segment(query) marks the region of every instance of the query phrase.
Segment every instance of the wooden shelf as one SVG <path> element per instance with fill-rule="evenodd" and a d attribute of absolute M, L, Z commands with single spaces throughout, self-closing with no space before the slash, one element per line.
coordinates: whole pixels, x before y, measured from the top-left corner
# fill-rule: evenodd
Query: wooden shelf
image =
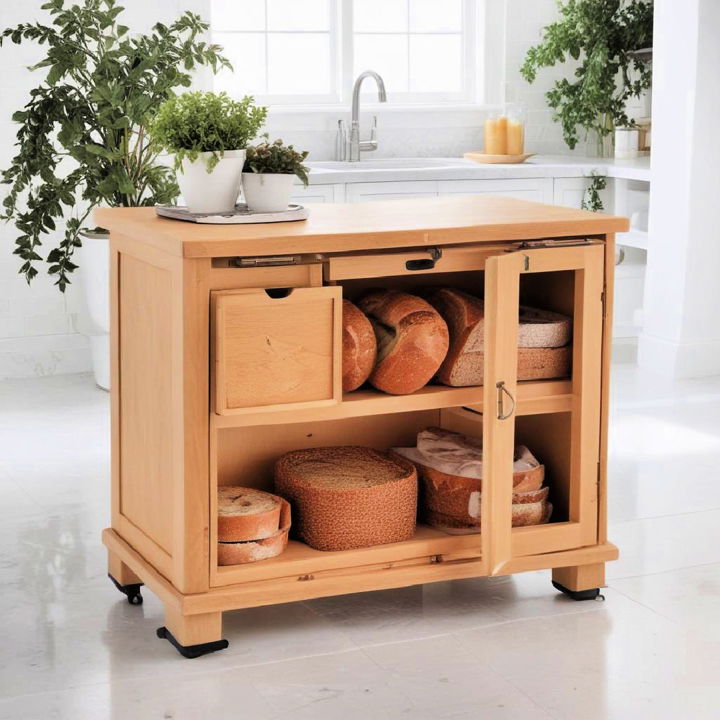
<path fill-rule="evenodd" d="M 456 407 L 468 407 L 482 413 L 483 399 L 483 386 L 457 388 L 440 385 L 429 385 L 414 393 L 401 396 L 389 395 L 373 390 L 360 390 L 345 394 L 340 403 L 324 406 L 267 410 L 235 415 L 212 415 L 215 428 L 230 428 L 274 424 L 282 424 L 343 419 L 372 415 L 398 413 Z M 572 403 L 572 380 L 546 380 L 519 382 L 516 415 L 569 411 Z"/>
<path fill-rule="evenodd" d="M 451 535 L 424 525 L 418 525 L 414 537 L 407 541 L 351 550 L 330 552 L 316 550 L 299 541 L 290 540 L 286 550 L 278 557 L 244 565 L 217 567 L 217 584 L 221 585 L 270 579 L 292 577 L 298 580 L 309 579 L 319 573 L 325 574 L 345 568 L 360 567 L 369 569 L 410 564 L 437 562 L 443 559 L 480 558 L 480 534 Z"/>

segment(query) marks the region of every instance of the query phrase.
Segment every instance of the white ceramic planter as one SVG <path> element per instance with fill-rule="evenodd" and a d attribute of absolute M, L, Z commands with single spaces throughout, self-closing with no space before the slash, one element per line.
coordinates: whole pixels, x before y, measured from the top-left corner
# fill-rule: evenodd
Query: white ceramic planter
<path fill-rule="evenodd" d="M 186 159 L 182 161 L 181 170 L 177 172 L 177 179 L 185 204 L 190 212 L 197 213 L 229 212 L 234 209 L 241 189 L 242 173 L 246 151 L 242 150 L 226 151 L 211 173 L 207 172 L 207 160 L 213 153 L 201 153 L 195 161 L 191 162 Z"/>
<path fill-rule="evenodd" d="M 110 356 L 109 277 L 109 235 L 102 233 L 82 232 L 82 246 L 77 251 L 79 269 L 89 321 L 84 332 L 90 342 L 93 370 L 96 384 L 104 390 L 110 390 Z"/>
<path fill-rule="evenodd" d="M 258 173 L 242 173 L 242 179 L 243 193 L 249 209 L 254 212 L 278 212 L 286 210 L 288 206 L 292 189 L 296 176 L 292 174 Z"/>

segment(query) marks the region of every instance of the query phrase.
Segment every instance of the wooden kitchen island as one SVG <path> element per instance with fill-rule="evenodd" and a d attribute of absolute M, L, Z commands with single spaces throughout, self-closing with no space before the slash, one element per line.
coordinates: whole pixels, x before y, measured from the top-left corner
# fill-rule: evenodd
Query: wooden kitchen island
<path fill-rule="evenodd" d="M 307 221 L 258 225 L 199 225 L 158 218 L 153 208 L 99 209 L 94 220 L 111 233 L 112 399 L 112 527 L 103 531 L 111 577 L 132 603 L 141 603 L 140 584 L 146 584 L 165 604 L 165 626 L 158 631 L 189 658 L 223 648 L 221 613 L 242 608 L 455 579 L 551 569 L 555 586 L 577 599 L 594 598 L 604 583 L 604 563 L 619 555 L 606 536 L 606 466 L 614 233 L 628 230 L 627 219 L 501 197 L 468 196 L 353 204 L 312 205 Z M 439 426 L 483 438 L 482 534 L 451 535 L 420 524 L 411 540 L 347 551 L 321 552 L 293 539 L 278 557 L 244 565 L 217 566 L 217 487 L 239 485 L 272 490 L 272 466 L 278 455 L 300 448 L 354 444 L 381 449 L 413 444 L 418 430 Z M 484 297 L 484 386 L 458 387 L 431 384 L 410 395 L 392 396 L 367 388 L 342 395 L 342 298 L 354 299 L 372 286 L 412 290 L 442 284 Z M 557 311 L 573 318 L 572 373 L 567 379 L 517 382 L 517 340 L 520 303 Z M 513 528 L 511 522 L 513 451 L 517 442 L 530 446 L 544 465 L 554 510 L 549 524 Z M 291 361 L 249 364 L 248 356 L 266 351 L 271 339 Z"/>

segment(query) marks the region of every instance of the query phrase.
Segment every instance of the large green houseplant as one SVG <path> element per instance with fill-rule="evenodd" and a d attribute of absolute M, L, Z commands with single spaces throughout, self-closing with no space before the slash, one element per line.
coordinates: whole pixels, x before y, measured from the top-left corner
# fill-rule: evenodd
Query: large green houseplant
<path fill-rule="evenodd" d="M 30 282 L 37 274 L 37 264 L 46 260 L 60 290 L 64 291 L 76 266 L 72 256 L 81 243 L 81 231 L 95 206 L 144 206 L 172 203 L 180 193 L 172 169 L 158 163 L 159 150 L 149 139 L 146 128 L 150 118 L 177 88 L 191 85 L 191 72 L 198 66 L 210 66 L 213 71 L 230 63 L 219 53 L 220 48 L 201 40 L 209 26 L 197 15 L 187 11 L 171 24 L 156 23 L 149 34 L 131 35 L 120 20 L 124 9 L 113 0 L 85 0 L 73 5 L 61 0 L 52 0 L 41 7 L 49 13 L 49 23 L 21 24 L 0 33 L 0 43 L 32 41 L 48 48 L 44 59 L 30 69 L 45 73 L 24 108 L 12 116 L 20 126 L 17 135 L 18 151 L 2 178 L 11 188 L 4 202 L 3 218 L 13 221 L 19 233 L 14 251 L 22 260 L 20 270 Z M 44 259 L 41 253 L 42 241 L 49 236 L 54 245 Z"/>
<path fill-rule="evenodd" d="M 554 117 L 561 123 L 566 144 L 573 150 L 579 139 L 579 128 L 596 135 L 598 141 L 598 154 L 603 155 L 604 139 L 612 134 L 615 128 L 632 124 L 626 113 L 626 103 L 630 98 L 637 97 L 651 85 L 651 69 L 649 59 L 634 52 L 652 46 L 653 6 L 651 0 L 564 0 L 559 3 L 560 20 L 544 28 L 542 42 L 529 49 L 520 72 L 529 83 L 535 80 L 539 69 L 572 60 L 579 61 L 572 77 L 558 79 L 546 94 L 547 102 L 554 111 Z"/>

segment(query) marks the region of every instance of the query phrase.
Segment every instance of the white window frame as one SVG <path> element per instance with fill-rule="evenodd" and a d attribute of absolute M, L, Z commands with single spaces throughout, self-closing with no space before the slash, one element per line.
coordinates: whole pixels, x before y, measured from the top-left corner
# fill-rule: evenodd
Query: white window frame
<path fill-rule="evenodd" d="M 353 2 L 363 0 L 329 0 L 330 63 L 332 71 L 330 75 L 331 91 L 325 94 L 255 94 L 257 103 L 271 105 L 274 109 L 301 110 L 328 110 L 349 107 L 355 78 L 353 64 L 354 31 L 353 26 Z M 432 107 L 441 109 L 459 106 L 475 106 L 484 104 L 482 74 L 480 66 L 483 43 L 482 21 L 485 9 L 485 0 L 462 0 L 462 29 L 461 33 L 463 78 L 460 92 L 398 92 L 388 87 L 388 102 L 383 109 L 422 108 Z M 368 101 L 374 102 L 377 96 L 375 87 L 369 82 L 363 89 Z M 222 33 L 241 35 L 260 31 L 233 31 L 217 30 Z M 284 31 L 290 34 L 316 34 L 318 31 Z"/>

